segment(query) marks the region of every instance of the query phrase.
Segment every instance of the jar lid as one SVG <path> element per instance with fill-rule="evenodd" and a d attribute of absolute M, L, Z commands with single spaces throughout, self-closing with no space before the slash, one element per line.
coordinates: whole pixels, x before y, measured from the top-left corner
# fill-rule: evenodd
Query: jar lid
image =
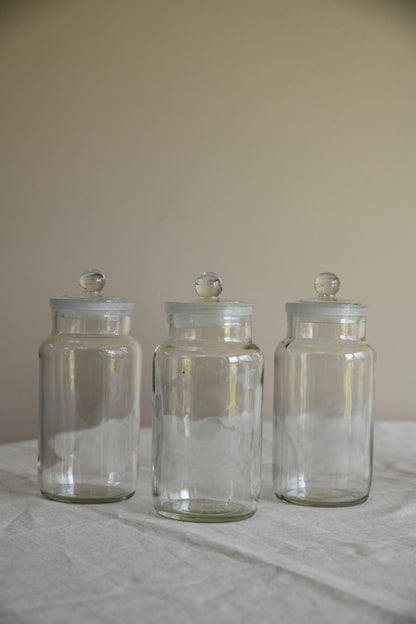
<path fill-rule="evenodd" d="M 208 327 L 231 326 L 238 326 L 246 322 L 251 318 L 254 308 L 253 304 L 236 301 L 220 301 L 219 296 L 222 291 L 222 280 L 217 274 L 210 272 L 205 272 L 196 278 L 195 285 L 195 289 L 199 298 L 191 302 L 165 302 L 165 310 L 168 315 L 173 315 L 175 327 L 181 328 L 192 327 Z"/>
<path fill-rule="evenodd" d="M 340 286 L 340 280 L 334 273 L 324 272 L 318 275 L 315 280 L 314 286 L 318 296 L 313 299 L 303 300 L 292 302 L 286 304 L 286 311 L 288 315 L 296 320 L 311 322 L 342 322 L 351 323 L 355 322 L 361 318 L 366 318 L 368 308 L 363 304 L 347 300 L 339 299 L 336 296 Z"/>
<path fill-rule="evenodd" d="M 79 280 L 79 284 L 82 289 L 82 293 L 77 296 L 62 295 L 55 298 L 50 298 L 50 306 L 53 311 L 58 311 L 60 316 L 74 316 L 74 313 L 81 316 L 92 317 L 114 315 L 124 315 L 132 311 L 134 307 L 134 303 L 127 299 L 111 297 L 103 297 L 101 293 L 104 287 L 106 282 L 104 274 L 100 271 L 95 269 L 89 269 L 82 273 Z"/>

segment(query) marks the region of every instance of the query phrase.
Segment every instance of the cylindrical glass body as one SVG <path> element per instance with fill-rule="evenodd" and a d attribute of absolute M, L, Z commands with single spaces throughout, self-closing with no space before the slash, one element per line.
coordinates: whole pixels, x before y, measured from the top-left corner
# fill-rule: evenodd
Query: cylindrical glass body
<path fill-rule="evenodd" d="M 53 311 L 53 333 L 40 345 L 40 425 L 38 471 L 40 490 L 46 497 L 63 502 L 94 503 L 115 502 L 132 496 L 135 490 L 137 477 L 140 416 L 140 391 L 141 347 L 130 335 L 130 316 L 118 314 L 82 317 Z"/>
<path fill-rule="evenodd" d="M 363 502 L 368 498 L 372 474 L 374 380 L 374 351 L 365 341 L 365 318 L 359 318 L 351 322 L 307 322 L 288 317 L 288 338 L 277 347 L 275 357 L 273 474 L 274 487 L 277 497 L 293 503 L 317 506 L 345 506 Z"/>
<path fill-rule="evenodd" d="M 154 355 L 153 487 L 154 505 L 160 515 L 181 520 L 208 522 L 237 521 L 255 514 L 260 488 L 261 458 L 261 418 L 263 367 L 263 354 L 251 341 L 251 322 L 246 318 L 238 326 L 192 327 L 175 326 L 175 315 L 168 315 L 168 339 L 157 348 Z"/>

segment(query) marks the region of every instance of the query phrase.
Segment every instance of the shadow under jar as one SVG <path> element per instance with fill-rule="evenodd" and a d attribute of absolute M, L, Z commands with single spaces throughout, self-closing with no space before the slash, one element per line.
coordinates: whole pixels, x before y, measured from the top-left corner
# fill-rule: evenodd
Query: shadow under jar
<path fill-rule="evenodd" d="M 102 297 L 101 290 L 105 283 L 104 275 L 95 269 L 83 273 L 79 281 L 84 293 L 77 297 L 64 296 L 51 299 L 50 303 L 53 313 L 53 333 L 40 345 L 40 419 L 38 473 L 40 490 L 45 497 L 61 502 L 90 503 L 116 502 L 131 497 L 135 491 L 137 478 L 140 417 L 140 389 L 141 347 L 130 334 L 132 302 L 124 299 Z"/>
<path fill-rule="evenodd" d="M 331 273 L 322 273 L 314 280 L 318 298 L 285 304 L 288 320 L 288 336 L 275 350 L 275 368 L 273 451 L 273 482 L 277 497 L 286 501 L 303 505 L 331 507 L 354 505 L 368 500 L 372 475 L 374 385 L 374 351 L 365 341 L 367 309 L 365 305 L 336 299 L 336 293 L 340 287 L 338 277 Z"/>
<path fill-rule="evenodd" d="M 202 522 L 222 522 L 240 520 L 252 516 L 256 511 L 260 488 L 261 456 L 261 418 L 263 367 L 263 355 L 251 339 L 251 321 L 253 310 L 252 304 L 230 301 L 219 301 L 218 296 L 222 290 L 221 281 L 215 274 L 205 273 L 196 280 L 196 288 L 200 300 L 188 303 L 166 303 L 168 338 L 155 350 L 153 371 L 154 387 L 153 447 L 153 493 L 155 509 L 162 516 L 180 520 Z"/>

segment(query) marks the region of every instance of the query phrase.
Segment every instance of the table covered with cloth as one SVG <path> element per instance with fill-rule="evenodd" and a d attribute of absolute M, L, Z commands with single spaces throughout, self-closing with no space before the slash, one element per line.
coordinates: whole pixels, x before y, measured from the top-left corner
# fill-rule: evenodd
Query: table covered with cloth
<path fill-rule="evenodd" d="M 395 623 L 416 622 L 416 423 L 377 422 L 375 426 L 374 477 L 369 500 L 362 505 L 342 508 L 316 508 L 296 506 L 279 501 L 274 495 L 271 474 L 271 424 L 265 423 L 263 433 L 263 465 L 262 492 L 257 513 L 248 520 L 222 524 L 197 524 L 165 519 L 154 514 L 151 495 L 151 429 L 142 429 L 140 447 L 140 471 L 136 493 L 131 499 L 119 503 L 82 505 L 58 503 L 43 498 L 38 490 L 36 472 L 37 442 L 27 441 L 0 446 L 0 624 L 176 623 L 187 624 L 250 622 L 257 623 Z"/>

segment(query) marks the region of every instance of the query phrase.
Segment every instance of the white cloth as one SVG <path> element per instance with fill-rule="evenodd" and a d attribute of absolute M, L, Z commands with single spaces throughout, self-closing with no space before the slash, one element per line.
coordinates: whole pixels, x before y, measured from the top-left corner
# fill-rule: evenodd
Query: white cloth
<path fill-rule="evenodd" d="M 264 428 L 262 495 L 257 512 L 251 519 L 229 524 L 195 524 L 163 519 L 154 514 L 151 497 L 151 430 L 143 429 L 141 437 L 140 475 L 135 497 L 121 503 L 94 505 L 63 504 L 43 499 L 38 490 L 35 471 L 36 443 L 32 441 L 0 446 L 0 624 L 78 624 L 235 623 L 332 623 L 416 623 L 416 423 L 376 423 L 374 480 L 369 500 L 361 506 L 334 509 L 301 507 L 281 502 L 275 498 L 271 481 L 271 428 L 268 422 Z"/>

